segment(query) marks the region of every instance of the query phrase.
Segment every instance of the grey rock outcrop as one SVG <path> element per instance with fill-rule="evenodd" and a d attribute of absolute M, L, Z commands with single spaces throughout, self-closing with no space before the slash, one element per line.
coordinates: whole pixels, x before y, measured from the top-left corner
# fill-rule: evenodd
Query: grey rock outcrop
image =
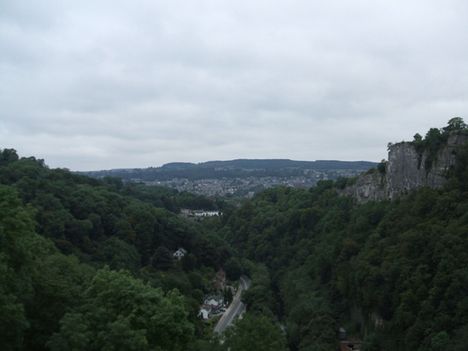
<path fill-rule="evenodd" d="M 377 201 L 382 200 L 386 198 L 386 194 L 385 177 L 381 173 L 374 169 L 373 169 L 357 177 L 356 181 L 354 184 L 343 189 L 342 194 L 353 197 L 360 203 L 370 201 Z"/>
<path fill-rule="evenodd" d="M 353 197 L 359 202 L 394 199 L 415 189 L 425 186 L 433 188 L 440 188 L 445 184 L 447 171 L 455 164 L 456 158 L 456 150 L 468 141 L 468 135 L 459 133 L 453 133 L 448 136 L 447 141 L 439 150 L 432 161 L 428 161 L 429 155 L 428 151 L 419 153 L 413 143 L 409 142 L 403 142 L 395 144 L 389 146 L 388 161 L 387 161 L 384 173 L 376 170 L 372 170 L 359 176 L 354 184 L 343 189 L 342 193 Z"/>

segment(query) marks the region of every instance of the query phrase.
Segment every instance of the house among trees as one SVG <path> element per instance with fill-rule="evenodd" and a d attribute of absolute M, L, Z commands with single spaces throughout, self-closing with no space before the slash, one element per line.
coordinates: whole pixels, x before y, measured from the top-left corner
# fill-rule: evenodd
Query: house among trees
<path fill-rule="evenodd" d="M 178 250 L 173 253 L 173 258 L 177 260 L 181 260 L 187 253 L 187 252 L 188 251 L 183 248 L 178 248 Z"/>
<path fill-rule="evenodd" d="M 215 210 L 197 210 L 185 209 L 181 209 L 181 214 L 185 217 L 203 218 L 216 216 L 220 216 L 222 212 Z"/>
<path fill-rule="evenodd" d="M 205 320 L 214 315 L 224 312 L 225 310 L 226 305 L 223 297 L 218 295 L 215 295 L 211 296 L 206 296 L 204 300 L 204 302 L 201 306 L 198 315 L 199 317 Z"/>
<path fill-rule="evenodd" d="M 220 211 L 205 210 L 202 210 L 198 211 L 194 211 L 194 216 L 197 217 L 207 217 L 220 216 Z"/>
<path fill-rule="evenodd" d="M 202 307 L 199 312 L 198 316 L 202 319 L 205 320 L 209 319 L 210 310 L 206 308 Z"/>

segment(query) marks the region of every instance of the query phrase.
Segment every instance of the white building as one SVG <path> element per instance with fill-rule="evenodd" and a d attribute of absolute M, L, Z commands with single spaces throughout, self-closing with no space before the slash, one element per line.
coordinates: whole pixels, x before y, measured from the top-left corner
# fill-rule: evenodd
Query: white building
<path fill-rule="evenodd" d="M 203 309 L 200 309 L 198 316 L 205 320 L 207 320 L 209 317 L 209 313 L 211 312 L 206 309 L 202 308 Z"/>
<path fill-rule="evenodd" d="M 183 248 L 179 248 L 178 250 L 173 253 L 173 257 L 178 260 L 180 260 L 187 254 L 187 250 L 186 250 Z"/>
<path fill-rule="evenodd" d="M 220 211 L 214 211 L 202 210 L 200 211 L 194 211 L 195 218 L 196 217 L 209 217 L 218 216 L 220 215 Z"/>

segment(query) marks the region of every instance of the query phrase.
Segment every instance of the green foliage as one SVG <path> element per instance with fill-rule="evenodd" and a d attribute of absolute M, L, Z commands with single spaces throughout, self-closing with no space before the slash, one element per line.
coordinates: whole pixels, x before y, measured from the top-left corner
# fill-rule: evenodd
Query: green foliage
<path fill-rule="evenodd" d="M 377 165 L 377 171 L 378 169 L 379 173 L 384 174 L 386 173 L 386 162 L 387 161 L 383 160 Z"/>
<path fill-rule="evenodd" d="M 205 200 L 165 189 L 125 184 L 115 179 L 96 180 L 73 174 L 65 170 L 49 170 L 40 159 L 18 157 L 14 149 L 0 151 L 0 344 L 4 350 L 83 350 L 243 350 L 247 349 L 284 350 L 287 344 L 292 350 L 328 350 L 336 348 L 338 326 L 345 325 L 353 334 L 363 337 L 365 350 L 465 350 L 468 333 L 468 242 L 466 235 L 468 228 L 468 146 L 457 150 L 457 162 L 449 173 L 450 178 L 444 190 L 421 189 L 393 202 L 372 202 L 358 206 L 337 192 L 354 180 L 320 181 L 314 189 L 274 188 L 265 191 L 222 217 L 203 224 L 185 221 L 172 213 L 193 201 L 198 205 Z M 242 296 L 248 311 L 244 318 L 226 332 L 224 345 L 211 337 L 209 328 L 196 319 L 199 303 L 212 285 L 212 278 L 219 267 L 224 267 L 229 279 L 236 280 L 242 273 L 251 277 L 252 285 Z M 432 128 L 424 138 L 416 134 L 413 142 L 419 153 L 425 153 L 428 169 L 451 133 L 466 133 L 467 128 L 462 119 L 454 118 L 442 130 Z M 172 254 L 180 246 L 189 252 L 180 262 L 173 261 Z M 281 320 L 285 333 L 275 324 Z"/>
<path fill-rule="evenodd" d="M 239 259 L 234 257 L 230 257 L 226 262 L 224 266 L 225 271 L 228 279 L 235 281 L 239 279 L 243 272 L 243 269 L 241 263 Z"/>
<path fill-rule="evenodd" d="M 419 162 L 421 163 L 423 154 L 427 155 L 426 156 L 424 167 L 428 171 L 432 168 L 432 164 L 436 161 L 437 154 L 443 145 L 445 145 L 450 134 L 457 133 L 466 133 L 468 129 L 462 118 L 458 117 L 454 117 L 448 121 L 447 126 L 441 129 L 435 128 L 431 128 L 426 134 L 424 138 L 418 133 L 414 135 L 413 144 L 419 155 Z"/>
<path fill-rule="evenodd" d="M 230 250 L 217 235 L 213 235 L 218 225 L 214 225 L 205 231 L 201 224 L 186 221 L 167 210 L 167 208 L 176 211 L 180 203 L 177 202 L 180 196 L 190 197 L 190 194 L 174 194 L 172 190 L 159 187 L 146 187 L 140 184 L 125 184 L 113 178 L 98 180 L 73 174 L 66 170 L 57 169 L 53 170 L 47 168 L 42 161 L 31 158 L 18 158 L 14 150 L 0 151 L 8 161 L 0 164 L 0 182 L 14 187 L 24 203 L 29 203 L 35 210 L 35 217 L 38 233 L 52 239 L 58 248 L 64 253 L 77 255 L 82 261 L 94 264 L 106 263 L 115 268 L 125 268 L 133 271 L 151 264 L 151 259 L 158 247 L 163 246 L 172 252 L 182 246 L 194 257 L 192 270 L 202 265 L 219 266 L 230 256 Z"/>
<path fill-rule="evenodd" d="M 271 320 L 263 316 L 255 316 L 247 315 L 246 317 L 240 320 L 231 328 L 227 330 L 225 337 L 225 341 L 222 348 L 223 350 L 238 351 L 252 350 L 265 351 L 281 351 L 286 350 L 286 342 L 285 337 L 278 326 L 274 324 Z"/>
<path fill-rule="evenodd" d="M 16 150 L 12 149 L 3 149 L 0 153 L 0 165 L 9 164 L 7 163 L 13 162 L 18 160 L 19 158 L 16 152 Z"/>
<path fill-rule="evenodd" d="M 123 185 L 120 178 L 115 178 L 107 177 L 103 179 L 108 183 L 113 184 L 115 189 L 121 193 L 151 204 L 156 207 L 166 208 L 169 211 L 177 213 L 183 208 L 194 209 L 216 210 L 223 206 L 222 202 L 211 199 L 204 196 L 186 192 L 178 192 L 177 190 L 159 186 L 147 186 L 142 184 L 128 183 Z"/>
<path fill-rule="evenodd" d="M 210 286 L 216 269 L 230 257 L 231 253 L 225 242 L 214 233 L 216 225 L 207 230 L 197 223 L 189 222 L 167 211 L 170 201 L 157 208 L 151 203 L 162 196 L 150 193 L 146 198 L 139 199 L 126 185 L 114 179 L 97 180 L 73 174 L 66 170 L 49 170 L 40 159 L 19 158 L 14 150 L 0 150 L 0 343 L 2 350 L 89 349 L 145 349 L 178 350 L 187 349 L 188 341 L 193 341 L 195 328 L 199 337 L 205 333 L 201 322 L 196 319 L 198 305 Z M 175 264 L 171 254 L 179 246 L 188 250 L 187 260 Z M 96 274 L 95 269 L 106 265 L 115 270 L 125 269 L 133 273 L 100 271 Z M 183 295 L 170 291 L 175 288 L 179 289 Z M 153 287 L 162 287 L 167 293 Z M 145 191 L 142 186 L 138 186 L 141 192 Z"/>
<path fill-rule="evenodd" d="M 49 241 L 37 235 L 34 230 L 33 212 L 22 205 L 15 191 L 10 187 L 0 186 L 0 318 L 0 343 L 5 350 L 30 349 L 41 349 L 44 345 L 47 338 L 58 325 L 57 321 L 63 314 L 66 308 L 79 301 L 82 285 L 87 279 L 89 270 L 79 265 L 76 258 L 60 255 Z"/>
<path fill-rule="evenodd" d="M 123 269 L 127 269 L 131 271 L 137 271 L 140 267 L 140 263 L 141 259 L 139 254 L 135 246 L 131 245 L 126 242 L 115 237 L 111 237 L 103 242 L 99 247 L 96 253 L 97 260 L 101 261 L 109 265 L 109 267 L 115 270 Z"/>
<path fill-rule="evenodd" d="M 151 264 L 154 268 L 166 270 L 172 267 L 173 263 L 173 260 L 171 252 L 165 247 L 161 246 L 156 249 L 156 250 L 154 254 L 151 259 Z"/>
<path fill-rule="evenodd" d="M 444 133 L 441 133 L 440 129 L 435 128 L 431 128 L 427 133 L 424 139 L 424 150 L 428 153 L 425 162 L 425 169 L 430 170 L 435 159 L 436 161 L 437 153 L 440 149 L 445 143 L 447 139 L 448 135 Z"/>
<path fill-rule="evenodd" d="M 246 270 L 252 278 L 252 287 L 243 295 L 250 313 L 262 315 L 278 315 L 286 324 L 289 345 L 294 349 L 333 349 L 336 345 L 336 331 L 339 325 L 349 324 L 357 334 L 366 335 L 366 349 L 426 350 L 431 349 L 461 349 L 468 325 L 468 301 L 465 293 L 468 289 L 468 242 L 466 235 L 468 228 L 468 202 L 466 181 L 468 173 L 468 147 L 457 151 L 457 162 L 451 173 L 447 187 L 441 190 L 421 189 L 404 198 L 391 202 L 374 202 L 355 206 L 350 199 L 339 196 L 333 183 L 323 182 L 310 191 L 278 188 L 265 191 L 246 203 L 227 219 L 226 236 L 235 247 L 258 267 L 264 267 L 265 271 L 253 278 L 254 271 Z M 427 137 L 439 140 L 441 132 L 432 130 Z"/>
<path fill-rule="evenodd" d="M 229 304 L 232 302 L 233 298 L 233 294 L 231 289 L 229 288 L 225 288 L 223 292 L 223 297 L 225 302 Z"/>
<path fill-rule="evenodd" d="M 413 143 L 417 144 L 422 142 L 423 140 L 422 136 L 418 133 L 417 132 L 414 136 Z"/>
<path fill-rule="evenodd" d="M 467 125 L 461 117 L 452 117 L 448 122 L 446 127 L 442 129 L 446 132 L 457 131 L 462 131 L 467 129 L 468 127 Z"/>
<path fill-rule="evenodd" d="M 191 339 L 193 334 L 193 326 L 187 321 L 187 313 L 184 309 L 182 297 L 175 291 L 164 295 L 162 291 L 143 283 L 124 271 L 115 272 L 108 269 L 102 269 L 97 272 L 90 285 L 85 291 L 82 304 L 70 312 L 66 313 L 60 322 L 60 331 L 52 336 L 48 345 L 53 350 L 71 350 L 75 349 L 98 350 L 184 350 Z"/>
<path fill-rule="evenodd" d="M 267 177 L 276 176 L 280 177 L 298 175 L 303 175 L 305 170 L 335 171 L 345 169 L 363 171 L 375 165 L 371 162 L 359 161 L 355 162 L 330 160 L 326 161 L 299 161 L 275 159 L 271 160 L 267 159 L 240 159 L 229 161 L 211 161 L 198 164 L 188 163 L 171 163 L 156 168 L 152 167 L 148 168 L 127 170 L 112 170 L 108 171 L 86 172 L 86 174 L 96 177 L 103 177 L 110 176 L 119 177 L 126 180 L 136 179 L 140 179 L 144 181 L 167 180 L 171 180 L 175 178 L 194 180 L 198 179 L 229 178 Z"/>
<path fill-rule="evenodd" d="M 270 318 L 274 318 L 275 313 L 277 310 L 277 305 L 272 290 L 273 288 L 271 282 L 270 274 L 266 266 L 262 264 L 256 264 L 252 262 L 246 261 L 245 264 L 247 268 L 247 274 L 252 278 L 252 283 L 249 289 L 243 292 L 242 298 L 243 302 L 247 304 L 247 307 L 250 313 L 252 313 L 266 316 Z"/>
<path fill-rule="evenodd" d="M 8 187 L 0 186 L 0 311 L 0 344 L 7 350 L 16 350 L 22 345 L 26 331 L 31 326 L 27 318 L 25 305 L 32 297 L 33 289 L 29 269 L 34 268 L 34 259 L 33 254 L 29 249 L 29 239 L 35 240 L 33 230 L 33 225 L 30 212 L 22 206 L 14 190 Z"/>

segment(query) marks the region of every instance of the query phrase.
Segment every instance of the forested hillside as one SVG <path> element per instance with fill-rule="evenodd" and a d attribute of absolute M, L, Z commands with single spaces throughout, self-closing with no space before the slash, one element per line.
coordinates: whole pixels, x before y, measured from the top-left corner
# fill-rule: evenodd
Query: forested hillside
<path fill-rule="evenodd" d="M 232 255 L 228 246 L 214 234 L 197 223 L 185 221 L 170 211 L 178 206 L 178 201 L 186 201 L 189 196 L 182 199 L 172 191 L 163 192 L 159 189 L 128 186 L 111 179 L 100 181 L 57 169 L 48 169 L 43 161 L 32 158 L 19 158 L 13 149 L 0 150 L 0 343 L 2 350 L 186 350 L 196 346 L 195 340 L 205 338 L 203 326 L 196 318 L 199 304 L 205 291 L 209 290 L 214 273 Z M 189 252 L 179 263 L 172 259 L 172 254 L 178 247 L 183 247 Z"/>
<path fill-rule="evenodd" d="M 112 178 L 97 180 L 58 169 L 52 170 L 36 158 L 19 158 L 14 150 L 4 149 L 0 153 L 0 344 L 3 350 L 269 350 L 335 350 L 338 345 L 338 327 L 345 327 L 349 337 L 362 341 L 362 350 L 417 350 L 422 351 L 465 350 L 468 331 L 468 144 L 455 150 L 456 163 L 448 170 L 445 185 L 437 189 L 423 187 L 393 200 L 357 203 L 355 198 L 343 195 L 343 190 L 354 180 L 322 181 L 309 190 L 280 187 L 262 192 L 236 209 L 227 209 L 222 217 L 198 222 L 185 220 L 176 214 L 181 205 L 191 201 L 221 206 L 208 199 L 166 189 L 127 184 Z M 253 283 L 243 296 L 248 313 L 222 336 L 213 335 L 213 325 L 197 319 L 200 303 L 210 288 L 215 272 L 222 267 L 231 281 L 246 273 Z M 432 128 L 425 138 L 414 138 L 421 149 L 442 145 L 448 133 L 467 133 L 464 122 L 455 130 L 441 129 L 436 139 Z M 180 261 L 174 260 L 172 254 L 179 246 L 189 251 Z"/>
<path fill-rule="evenodd" d="M 190 180 L 220 178 L 244 178 L 248 177 L 287 176 L 303 175 L 305 171 L 320 171 L 328 173 L 339 171 L 362 172 L 376 165 L 372 162 L 362 161 L 345 161 L 329 160 L 307 161 L 299 161 L 284 159 L 238 159 L 227 161 L 210 161 L 196 164 L 179 162 L 166 164 L 160 167 L 156 167 L 132 169 L 118 169 L 97 171 L 83 172 L 81 173 L 95 177 L 113 176 L 128 180 L 137 179 L 148 181 L 163 180 L 167 180 L 175 178 L 185 178 Z"/>
<path fill-rule="evenodd" d="M 265 274 L 270 277 L 262 285 L 248 291 L 245 298 L 256 313 L 277 315 L 287 332 L 289 345 L 292 350 L 332 350 L 337 347 L 337 329 L 342 325 L 354 338 L 363 339 L 363 350 L 466 350 L 468 329 L 468 146 L 457 149 L 457 162 L 447 175 L 449 179 L 443 189 L 422 188 L 394 201 L 371 202 L 358 205 L 353 198 L 340 195 L 340 189 L 350 183 L 344 180 L 339 182 L 325 181 L 310 190 L 278 188 L 263 192 L 247 203 L 230 217 L 224 230 L 227 240 L 246 257 L 267 267 Z"/>

